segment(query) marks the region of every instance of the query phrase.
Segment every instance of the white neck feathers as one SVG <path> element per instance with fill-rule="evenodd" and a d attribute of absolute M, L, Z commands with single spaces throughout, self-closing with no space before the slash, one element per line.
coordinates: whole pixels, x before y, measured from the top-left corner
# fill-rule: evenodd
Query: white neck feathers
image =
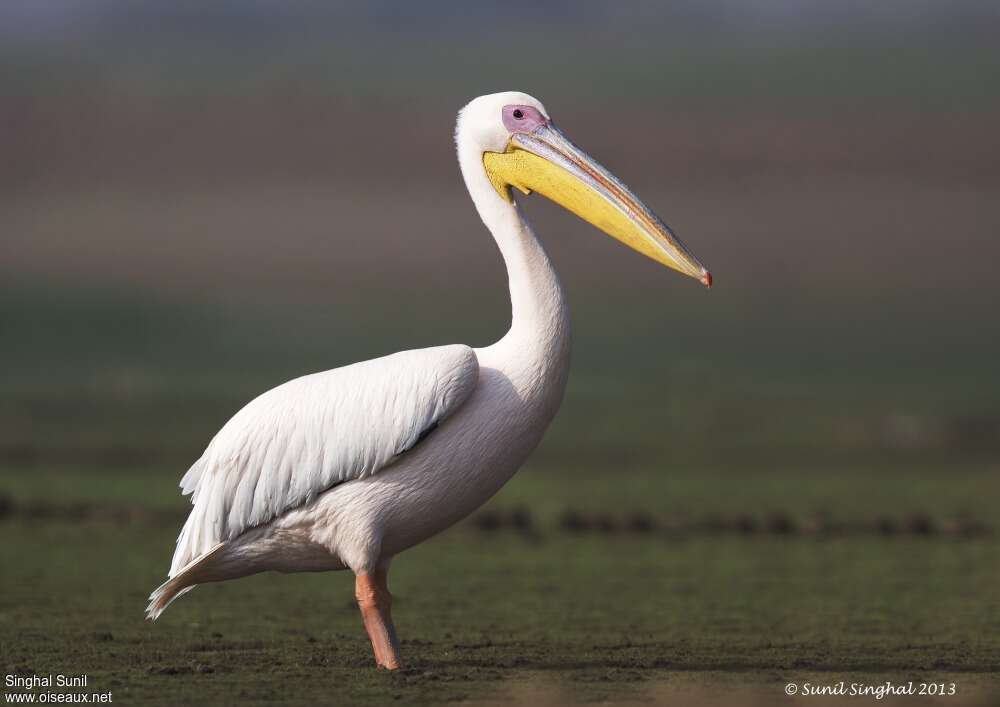
<path fill-rule="evenodd" d="M 508 275 L 512 312 L 511 327 L 508 334 L 486 351 L 502 351 L 512 367 L 522 368 L 533 377 L 555 378 L 548 383 L 557 384 L 560 389 L 565 383 L 570 346 L 568 310 L 559 280 L 544 249 L 517 205 L 506 201 L 496 192 L 486 175 L 482 160 L 482 151 L 475 146 L 465 145 L 459 135 L 458 146 L 459 162 L 469 192 L 480 216 L 496 241 L 505 263 Z"/>

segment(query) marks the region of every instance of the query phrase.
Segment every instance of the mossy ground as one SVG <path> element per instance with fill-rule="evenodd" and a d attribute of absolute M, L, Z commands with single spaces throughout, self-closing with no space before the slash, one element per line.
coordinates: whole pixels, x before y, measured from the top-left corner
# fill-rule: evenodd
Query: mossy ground
<path fill-rule="evenodd" d="M 965 691 L 993 686 L 1000 650 L 1000 545 L 992 533 L 970 537 L 906 532 L 902 513 L 941 471 L 909 475 L 888 470 L 891 482 L 911 489 L 898 502 L 900 533 L 808 534 L 803 531 L 682 532 L 593 529 L 571 532 L 561 525 L 555 504 L 532 513 L 532 533 L 505 528 L 488 531 L 470 522 L 399 557 L 391 570 L 396 614 L 407 668 L 394 676 L 375 670 L 352 598 L 352 579 L 347 573 L 261 575 L 230 583 L 205 586 L 182 598 L 154 625 L 141 620 L 146 595 L 161 581 L 176 531 L 173 511 L 147 517 L 137 513 L 38 518 L 15 511 L 3 524 L 2 663 L 13 674 L 87 673 L 96 690 L 112 690 L 119 704 L 240 703 L 314 703 L 318 695 L 332 704 L 439 703 L 444 701 L 517 700 L 648 700 L 689 689 L 697 696 L 754 690 L 775 696 L 788 681 L 956 681 Z M 667 477 L 651 477 L 631 490 L 608 490 L 600 504 L 582 488 L 567 491 L 564 501 L 584 516 L 601 506 L 653 510 L 671 488 L 672 504 L 694 503 L 715 485 L 710 473 L 681 490 Z M 26 508 L 49 488 L 72 487 L 75 471 L 7 472 L 15 504 Z M 492 503 L 499 514 L 533 496 L 546 496 L 568 477 L 529 469 Z M 804 518 L 815 503 L 811 487 L 788 472 L 783 480 L 791 518 Z M 120 471 L 100 479 L 105 488 L 123 482 L 111 496 L 142 504 L 130 472 Z M 880 502 L 859 498 L 855 513 L 869 514 Z M 996 496 L 995 482 L 981 472 L 983 496 Z M 169 474 L 155 473 L 148 488 L 168 483 Z M 944 497 L 939 518 L 946 518 L 955 504 Z M 732 503 L 720 501 L 714 510 L 724 513 Z M 781 482 L 772 471 L 762 485 Z"/>

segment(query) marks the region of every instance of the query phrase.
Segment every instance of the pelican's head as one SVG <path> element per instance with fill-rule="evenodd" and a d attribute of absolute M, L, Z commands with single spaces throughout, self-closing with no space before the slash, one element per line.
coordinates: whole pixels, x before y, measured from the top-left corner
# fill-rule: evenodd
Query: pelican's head
<path fill-rule="evenodd" d="M 541 102 L 525 93 L 505 92 L 475 98 L 459 115 L 457 138 L 463 171 L 481 168 L 493 189 L 506 201 L 512 201 L 512 187 L 526 194 L 538 192 L 630 247 L 660 263 L 711 286 L 713 278 L 665 224 L 617 178 L 568 139 L 555 125 Z"/>

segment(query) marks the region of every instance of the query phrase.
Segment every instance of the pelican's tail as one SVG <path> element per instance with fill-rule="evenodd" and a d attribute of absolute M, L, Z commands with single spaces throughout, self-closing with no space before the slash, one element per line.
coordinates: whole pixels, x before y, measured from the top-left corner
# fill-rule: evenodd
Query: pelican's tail
<path fill-rule="evenodd" d="M 150 602 L 146 610 L 146 618 L 154 622 L 174 600 L 192 589 L 199 583 L 206 580 L 210 580 L 209 569 L 215 556 L 223 547 L 225 543 L 220 542 L 208 551 L 193 560 L 153 591 L 149 598 Z"/>

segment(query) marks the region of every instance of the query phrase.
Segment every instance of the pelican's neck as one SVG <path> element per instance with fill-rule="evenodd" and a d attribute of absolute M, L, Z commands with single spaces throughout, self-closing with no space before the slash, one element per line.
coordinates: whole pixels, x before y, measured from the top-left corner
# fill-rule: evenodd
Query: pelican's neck
<path fill-rule="evenodd" d="M 486 178 L 479 154 L 470 165 L 460 152 L 460 162 L 469 192 L 483 221 L 495 239 L 504 261 L 508 275 L 512 313 L 510 330 L 501 340 L 484 351 L 490 354 L 499 354 L 499 361 L 521 370 L 539 382 L 557 388 L 560 396 L 566 379 L 570 346 L 568 309 L 559 280 L 545 251 L 517 204 L 502 199 Z"/>
<path fill-rule="evenodd" d="M 507 336 L 520 342 L 529 341 L 552 344 L 566 336 L 569 326 L 568 309 L 559 279 L 543 247 L 517 204 L 506 204 L 500 215 L 486 223 L 498 246 L 507 270 L 511 303 L 511 326 Z"/>

